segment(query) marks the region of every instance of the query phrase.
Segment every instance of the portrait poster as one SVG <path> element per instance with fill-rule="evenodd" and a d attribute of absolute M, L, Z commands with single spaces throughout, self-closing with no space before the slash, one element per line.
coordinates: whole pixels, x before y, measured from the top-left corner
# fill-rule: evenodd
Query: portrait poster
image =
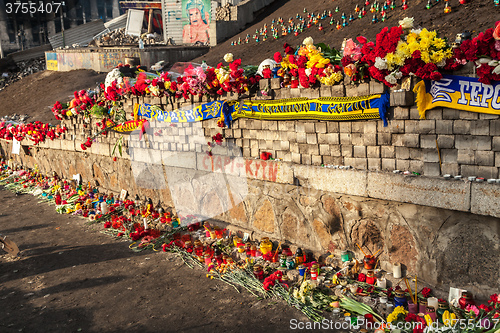
<path fill-rule="evenodd" d="M 211 7 L 210 0 L 182 0 L 182 17 L 183 27 L 182 36 L 183 44 L 197 44 L 208 45 L 210 38 L 210 29 Z"/>

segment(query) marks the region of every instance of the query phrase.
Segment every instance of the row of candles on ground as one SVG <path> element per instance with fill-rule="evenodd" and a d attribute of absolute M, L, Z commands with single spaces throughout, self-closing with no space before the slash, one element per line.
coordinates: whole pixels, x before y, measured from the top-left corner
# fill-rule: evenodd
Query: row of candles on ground
<path fill-rule="evenodd" d="M 341 17 L 342 25 L 339 20 L 335 21 L 331 10 L 328 11 L 324 10 L 322 14 L 308 13 L 306 8 L 304 8 L 304 13 L 307 13 L 307 17 L 303 17 L 297 13 L 296 18 L 299 22 L 295 24 L 292 16 L 288 21 L 288 25 L 284 23 L 283 18 L 279 17 L 277 21 L 273 18 L 270 28 L 271 35 L 275 40 L 282 36 L 286 36 L 293 33 L 296 36 L 314 25 L 318 25 L 318 30 L 322 31 L 324 28 L 320 21 L 330 17 L 329 25 L 336 25 L 337 30 L 347 26 L 350 22 L 354 20 L 356 15 L 360 19 L 364 17 L 367 13 L 364 6 L 361 10 L 358 4 L 354 10 L 355 14 L 351 14 L 348 19 L 344 12 Z M 370 6 L 369 12 L 373 14 L 380 12 L 382 23 L 387 19 L 387 10 L 396 8 L 395 2 L 391 0 L 387 0 L 382 7 L 376 0 L 373 4 L 368 1 L 364 2 L 366 6 Z M 252 38 L 257 42 L 268 40 L 268 28 L 266 23 L 262 28 L 257 30 Z M 236 45 L 247 44 L 250 42 L 250 36 L 248 33 L 243 40 L 240 36 L 237 41 L 231 41 L 232 46 Z M 402 0 L 402 10 L 408 9 L 407 0 Z M 374 15 L 372 20 L 373 24 L 379 21 L 376 15 Z M 339 7 L 337 6 L 334 11 L 339 13 Z"/>

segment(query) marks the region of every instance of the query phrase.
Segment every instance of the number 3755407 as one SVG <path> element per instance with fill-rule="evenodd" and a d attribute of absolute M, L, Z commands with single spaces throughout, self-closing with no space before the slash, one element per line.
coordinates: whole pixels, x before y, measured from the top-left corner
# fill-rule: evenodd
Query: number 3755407
<path fill-rule="evenodd" d="M 7 3 L 5 4 L 6 8 L 6 13 L 9 14 L 13 13 L 18 15 L 19 13 L 23 14 L 48 13 L 48 14 L 53 13 L 57 13 L 62 6 L 66 6 L 64 1 L 60 2 L 55 2 L 53 1 L 45 3 L 41 1 L 37 2 L 28 1 L 26 2 L 21 2 Z"/>

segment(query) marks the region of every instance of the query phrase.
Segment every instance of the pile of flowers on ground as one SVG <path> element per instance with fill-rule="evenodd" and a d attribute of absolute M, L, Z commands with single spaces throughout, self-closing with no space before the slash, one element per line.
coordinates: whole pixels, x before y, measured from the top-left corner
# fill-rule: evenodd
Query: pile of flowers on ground
<path fill-rule="evenodd" d="M 413 289 L 406 276 L 404 289 L 398 283 L 388 288 L 382 275 L 383 271 L 377 268 L 376 254 L 366 256 L 361 262 L 343 253 L 341 257 L 330 256 L 317 259 L 309 252 L 274 243 L 268 238 L 262 238 L 259 242 L 242 239 L 238 233 L 234 234 L 212 222 L 203 223 L 195 216 L 177 217 L 170 208 L 163 209 L 160 203 L 155 206 L 150 199 L 141 200 L 137 197 L 133 200 L 104 193 L 96 187 L 78 185 L 62 179 L 55 174 L 49 177 L 40 174 L 39 170 L 25 170 L 10 167 L 3 161 L 0 165 L 0 185 L 17 193 L 30 193 L 48 203 L 56 205 L 56 211 L 62 214 L 72 214 L 88 219 L 90 224 L 101 224 L 103 232 L 119 239 L 128 239 L 131 243 L 130 248 L 136 251 L 152 250 L 170 252 L 179 255 L 189 267 L 199 266 L 207 271 L 207 277 L 220 280 L 238 289 L 244 289 L 258 297 L 281 299 L 300 310 L 312 320 L 323 323 L 326 318 L 332 319 L 332 323 L 348 321 L 354 328 L 365 328 L 378 333 L 389 332 L 396 327 L 406 333 L 441 332 L 497 332 L 500 328 L 500 296 L 494 293 L 486 304 L 477 304 L 467 292 L 449 302 L 432 296 L 432 290 L 426 287 L 417 290 L 417 276 Z"/>

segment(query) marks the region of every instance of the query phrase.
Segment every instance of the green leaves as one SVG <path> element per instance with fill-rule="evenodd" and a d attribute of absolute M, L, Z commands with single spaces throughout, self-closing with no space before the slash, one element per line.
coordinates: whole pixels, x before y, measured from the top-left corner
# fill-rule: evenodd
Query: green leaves
<path fill-rule="evenodd" d="M 326 43 L 320 43 L 315 45 L 320 48 L 321 48 L 321 54 L 322 52 L 324 58 L 330 59 L 330 63 L 334 65 L 339 65 L 342 58 L 340 52 L 333 48 L 330 48 L 330 46 L 325 44 Z"/>
<path fill-rule="evenodd" d="M 98 118 L 102 118 L 108 116 L 108 109 L 105 107 L 96 104 L 91 107 L 90 112 L 94 117 Z"/>

